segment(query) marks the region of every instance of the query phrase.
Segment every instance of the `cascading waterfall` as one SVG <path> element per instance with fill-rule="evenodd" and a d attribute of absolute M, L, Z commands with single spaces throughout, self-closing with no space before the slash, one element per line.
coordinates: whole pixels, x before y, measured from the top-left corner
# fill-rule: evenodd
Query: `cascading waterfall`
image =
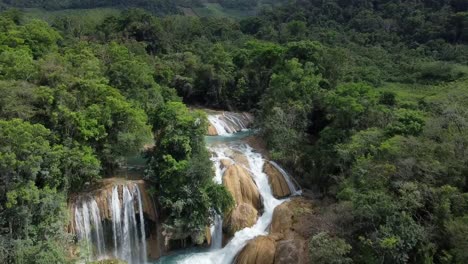
<path fill-rule="evenodd" d="M 209 115 L 208 118 L 209 122 L 214 126 L 216 130 L 218 135 L 225 135 L 230 134 L 235 132 L 234 130 L 230 128 L 230 127 L 225 121 L 220 118 L 222 116 L 218 115 Z"/>
<path fill-rule="evenodd" d="M 102 223 L 100 216 L 100 212 L 95 200 L 91 198 L 81 200 L 79 206 L 75 206 L 75 222 L 77 235 L 79 239 L 84 241 L 86 246 L 86 252 L 88 256 L 88 260 L 92 260 L 92 256 L 102 256 L 105 251 L 105 246 Z"/>
<path fill-rule="evenodd" d="M 223 221 L 221 216 L 216 214 L 215 217 L 213 226 L 211 228 L 211 236 L 212 236 L 211 240 L 211 244 L 210 249 L 212 250 L 216 250 L 222 248 L 222 237 L 223 239 L 222 229 Z"/>
<path fill-rule="evenodd" d="M 141 244 L 143 263 L 146 263 L 147 261 L 147 253 L 146 236 L 145 227 L 144 222 L 145 224 L 144 218 L 143 207 L 141 193 L 139 189 L 140 188 L 135 188 L 137 194 L 138 202 L 139 215 L 140 227 L 140 232 L 142 239 L 142 246 Z"/>
<path fill-rule="evenodd" d="M 110 198 L 113 231 L 114 245 L 114 253 L 117 258 L 127 261 L 127 263 L 132 264 L 146 263 L 147 254 L 146 247 L 146 239 L 142 206 L 141 194 L 137 185 L 133 185 L 132 190 L 127 186 L 122 186 L 122 203 L 120 203 L 118 187 L 114 187 L 111 200 Z M 139 228 L 136 219 L 135 203 L 137 204 L 140 217 Z"/>
<path fill-rule="evenodd" d="M 284 201 L 276 199 L 273 195 L 267 177 L 263 171 L 264 160 L 261 154 L 254 152 L 252 148 L 247 145 L 243 145 L 240 149 L 247 159 L 250 168 L 246 168 L 251 174 L 258 188 L 264 204 L 264 212 L 254 226 L 243 229 L 235 233 L 234 237 L 231 240 L 225 247 L 218 250 L 214 250 L 209 252 L 192 254 L 177 261 L 179 263 L 189 264 L 196 263 L 210 264 L 227 263 L 232 263 L 232 262 L 237 254 L 246 244 L 250 240 L 260 235 L 267 234 L 267 229 L 272 219 L 274 209 Z"/>
<path fill-rule="evenodd" d="M 114 252 L 114 256 L 118 256 L 119 254 L 118 249 L 119 241 L 121 241 L 122 234 L 121 231 L 122 231 L 121 226 L 121 210 L 119 197 L 118 190 L 118 186 L 114 186 L 111 198 L 111 204 L 110 208 L 112 211 L 112 224 L 113 232 Z"/>
<path fill-rule="evenodd" d="M 217 135 L 224 136 L 238 132 L 247 129 L 247 128 L 251 122 L 251 117 L 247 114 L 227 112 L 223 112 L 222 114 L 208 115 L 208 119 L 211 124 L 217 131 Z"/>
<path fill-rule="evenodd" d="M 214 223 L 211 227 L 211 246 L 209 251 L 189 250 L 178 253 L 168 257 L 164 257 L 155 263 L 162 264 L 176 263 L 187 264 L 228 264 L 233 262 L 236 256 L 249 241 L 260 235 L 265 235 L 269 232 L 267 230 L 272 220 L 274 209 L 286 200 L 279 200 L 274 197 L 272 191 L 268 177 L 263 170 L 266 161 L 260 153 L 256 152 L 248 145 L 239 140 L 249 134 L 238 133 L 235 137 L 229 132 L 234 133 L 246 127 L 242 120 L 237 121 L 236 118 L 242 114 L 233 117 L 229 117 L 235 113 L 225 113 L 221 115 L 209 115 L 208 118 L 211 124 L 217 131 L 217 137 L 207 137 L 208 148 L 212 154 L 211 160 L 213 163 L 215 171 L 215 176 L 213 180 L 218 184 L 222 184 L 224 175 L 227 168 L 232 164 L 237 164 L 237 166 L 242 166 L 249 172 L 257 187 L 263 203 L 263 213 L 252 227 L 248 227 L 236 232 L 230 241 L 222 248 L 223 235 L 222 230 L 223 220 L 220 216 L 215 216 Z M 298 194 L 297 189 L 288 174 L 276 164 L 273 164 L 283 175 L 292 193 Z M 246 122 L 251 123 L 252 117 L 244 114 L 243 118 Z"/>
<path fill-rule="evenodd" d="M 298 185 L 294 183 L 292 179 L 293 179 L 284 169 L 275 162 L 273 161 L 269 161 L 282 175 L 286 182 L 289 188 L 292 195 L 301 195 L 303 191 L 296 187 Z"/>
<path fill-rule="evenodd" d="M 86 197 L 75 204 L 75 229 L 79 240 L 86 244 L 88 255 L 88 260 L 96 260 L 105 259 L 110 257 L 120 259 L 125 261 L 129 264 L 136 264 L 147 263 L 147 251 L 145 227 L 145 222 L 143 212 L 143 206 L 141 193 L 137 184 L 113 186 L 112 193 L 108 199 L 109 208 L 111 219 L 111 224 L 112 235 L 107 242 L 104 236 L 103 220 L 97 203 L 95 199 L 91 197 Z M 138 222 L 136 216 L 137 212 L 139 215 Z"/>

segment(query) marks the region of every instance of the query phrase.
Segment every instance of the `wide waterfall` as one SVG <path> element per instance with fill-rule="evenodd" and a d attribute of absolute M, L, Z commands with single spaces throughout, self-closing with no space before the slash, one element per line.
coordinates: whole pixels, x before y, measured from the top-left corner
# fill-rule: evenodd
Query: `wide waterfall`
<path fill-rule="evenodd" d="M 110 217 L 110 223 L 101 218 L 104 212 L 101 212 L 94 197 L 89 196 L 81 198 L 75 205 L 75 230 L 80 241 L 85 245 L 88 255 L 87 260 L 97 260 L 109 258 L 114 258 L 123 260 L 130 264 L 138 264 L 147 262 L 147 248 L 146 241 L 145 222 L 143 212 L 143 205 L 141 192 L 137 184 L 129 185 L 117 185 L 113 187 L 111 195 L 107 197 Z M 104 228 L 112 233 L 107 237 L 104 237 Z"/>
<path fill-rule="evenodd" d="M 250 114 L 246 113 L 221 112 L 223 113 L 217 113 L 208 115 L 208 120 L 210 123 L 210 127 L 213 127 L 215 131 L 209 131 L 210 135 L 220 135 L 220 136 L 232 134 L 246 129 L 253 123 L 253 118 Z"/>

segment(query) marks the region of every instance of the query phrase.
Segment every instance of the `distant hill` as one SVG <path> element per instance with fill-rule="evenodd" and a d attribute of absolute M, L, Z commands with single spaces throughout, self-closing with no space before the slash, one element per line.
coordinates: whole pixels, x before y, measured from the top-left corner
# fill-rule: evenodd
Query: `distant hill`
<path fill-rule="evenodd" d="M 10 8 L 36 8 L 51 11 L 55 11 L 73 9 L 84 9 L 107 8 L 121 9 L 134 8 L 140 8 L 157 15 L 161 15 L 182 14 L 194 16 L 207 16 L 222 17 L 239 18 L 256 15 L 258 10 L 266 6 L 270 6 L 285 2 L 282 0 L 0 0 L 0 10 Z"/>

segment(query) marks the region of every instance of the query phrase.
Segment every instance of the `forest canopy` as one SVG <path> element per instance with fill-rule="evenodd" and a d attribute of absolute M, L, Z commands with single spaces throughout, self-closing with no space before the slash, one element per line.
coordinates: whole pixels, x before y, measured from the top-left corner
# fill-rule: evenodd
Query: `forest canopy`
<path fill-rule="evenodd" d="M 327 0 L 296 0 L 262 9 L 253 17 L 234 19 L 181 15 L 180 6 L 193 7 L 201 3 L 146 0 L 129 2 L 118 14 L 106 15 L 95 22 L 83 21 L 79 15 L 57 15 L 45 21 L 31 18 L 27 12 L 11 9 L 0 14 L 0 241 L 0 263 L 67 263 L 67 247 L 73 240 L 62 228 L 67 222 L 66 202 L 69 195 L 104 177 L 111 175 L 124 164 L 126 155 L 142 152 L 145 145 L 156 145 L 153 150 L 146 152 L 146 177 L 167 214 L 166 227 L 183 232 L 199 232 L 210 223 L 213 210 L 221 214 L 232 206 L 232 199 L 225 189 L 213 184 L 211 164 L 205 147 L 206 117 L 202 112 L 192 111 L 191 106 L 254 112 L 256 116 L 256 126 L 273 159 L 289 170 L 306 190 L 337 207 L 341 229 L 315 234 L 308 243 L 317 249 L 309 257 L 321 263 L 467 263 L 468 219 L 468 2 L 461 0 L 430 1 L 363 0 L 355 1 Z M 107 7 L 110 1 L 5 1 L 3 7 L 39 7 L 48 9 Z M 221 1 L 223 6 L 232 7 L 234 1 Z"/>

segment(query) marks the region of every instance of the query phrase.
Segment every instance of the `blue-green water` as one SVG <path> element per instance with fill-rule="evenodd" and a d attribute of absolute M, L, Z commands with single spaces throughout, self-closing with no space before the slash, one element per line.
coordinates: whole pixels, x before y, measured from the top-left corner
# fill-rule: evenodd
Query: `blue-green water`
<path fill-rule="evenodd" d="M 218 136 L 205 136 L 205 140 L 208 146 L 209 145 L 217 143 L 224 143 L 238 141 L 247 137 L 255 134 L 255 130 L 243 130 L 243 131 L 233 134 Z"/>

